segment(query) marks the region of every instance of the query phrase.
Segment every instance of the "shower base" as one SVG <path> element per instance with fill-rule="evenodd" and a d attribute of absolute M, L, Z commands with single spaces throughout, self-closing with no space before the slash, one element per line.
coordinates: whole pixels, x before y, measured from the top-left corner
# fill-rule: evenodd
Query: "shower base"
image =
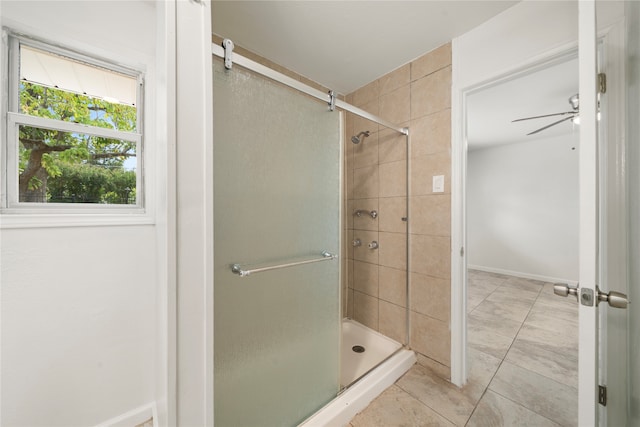
<path fill-rule="evenodd" d="M 342 325 L 341 385 L 348 387 L 334 399 L 319 411 L 302 423 L 299 427 L 346 426 L 352 418 L 398 379 L 416 363 L 416 357 L 413 351 L 403 349 L 401 344 L 350 319 L 344 319 Z M 364 346 L 364 352 L 356 352 L 351 349 L 355 346 Z"/>
<path fill-rule="evenodd" d="M 359 378 L 402 347 L 401 344 L 357 322 L 350 319 L 343 319 L 342 324 L 341 365 L 341 374 L 340 378 L 341 388 L 347 387 Z"/>

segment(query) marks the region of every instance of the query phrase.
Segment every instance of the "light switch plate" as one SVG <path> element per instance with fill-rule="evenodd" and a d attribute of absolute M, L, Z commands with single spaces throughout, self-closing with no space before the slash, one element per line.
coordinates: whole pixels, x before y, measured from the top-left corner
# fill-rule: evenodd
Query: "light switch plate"
<path fill-rule="evenodd" d="M 435 193 L 440 193 L 444 192 L 444 176 L 442 175 L 432 176 L 432 191 Z"/>

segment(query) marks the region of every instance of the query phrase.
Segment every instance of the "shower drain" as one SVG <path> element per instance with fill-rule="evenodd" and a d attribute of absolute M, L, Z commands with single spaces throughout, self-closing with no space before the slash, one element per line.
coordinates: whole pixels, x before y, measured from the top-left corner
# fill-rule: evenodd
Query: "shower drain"
<path fill-rule="evenodd" d="M 364 347 L 360 345 L 356 345 L 352 347 L 352 350 L 357 353 L 361 353 L 365 352 L 365 347 Z"/>

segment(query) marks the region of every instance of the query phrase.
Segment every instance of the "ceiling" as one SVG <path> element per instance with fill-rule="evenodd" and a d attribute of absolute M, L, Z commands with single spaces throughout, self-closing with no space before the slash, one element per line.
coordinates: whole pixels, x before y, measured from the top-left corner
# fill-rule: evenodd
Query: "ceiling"
<path fill-rule="evenodd" d="M 213 32 L 223 37 L 232 39 L 235 43 L 340 93 L 347 94 L 467 32 L 517 3 L 517 1 L 366 1 L 212 1 L 212 20 Z M 552 122 L 553 118 L 510 123 L 517 118 L 572 110 L 567 99 L 578 91 L 577 62 L 572 60 L 524 75 L 474 93 L 468 97 L 468 141 L 470 149 L 572 133 L 574 125 L 569 121 L 533 136 L 525 136 L 530 132 Z"/>
<path fill-rule="evenodd" d="M 570 120 L 559 124 L 534 135 L 527 136 L 528 133 L 566 117 L 560 116 L 536 119 L 513 123 L 512 120 L 527 117 L 563 112 L 572 111 L 568 98 L 578 92 L 578 59 L 574 56 L 566 58 L 560 62 L 478 91 L 467 97 L 467 140 L 469 149 L 485 148 L 491 146 L 571 134 L 578 128 Z"/>
<path fill-rule="evenodd" d="M 518 2 L 516 1 L 365 1 L 214 1 L 212 3 L 212 31 L 223 37 L 232 39 L 235 43 L 342 94 L 348 94 L 370 82 L 444 44 L 475 27 Z"/>

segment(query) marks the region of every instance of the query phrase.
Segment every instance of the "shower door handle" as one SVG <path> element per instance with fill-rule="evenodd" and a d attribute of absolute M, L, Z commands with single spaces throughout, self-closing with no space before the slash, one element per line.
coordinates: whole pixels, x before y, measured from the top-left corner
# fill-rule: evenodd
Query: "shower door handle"
<path fill-rule="evenodd" d="M 231 264 L 231 271 L 241 277 L 246 277 L 254 273 L 258 273 L 268 271 L 285 268 L 301 265 L 324 261 L 336 259 L 338 256 L 327 251 L 323 251 L 320 258 L 309 259 L 280 264 L 263 267 L 256 268 L 252 269 L 243 269 L 241 265 L 237 263 Z"/>

